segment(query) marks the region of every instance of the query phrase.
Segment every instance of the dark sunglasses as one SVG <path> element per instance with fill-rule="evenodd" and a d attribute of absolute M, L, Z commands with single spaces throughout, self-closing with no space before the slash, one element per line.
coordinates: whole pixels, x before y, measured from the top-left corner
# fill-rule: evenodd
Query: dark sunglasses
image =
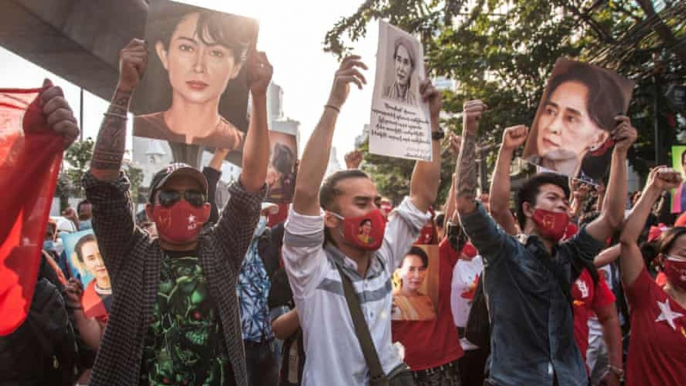
<path fill-rule="evenodd" d="M 188 190 L 183 192 L 174 190 L 161 190 L 158 195 L 158 200 L 160 204 L 164 207 L 169 207 L 173 205 L 177 202 L 183 197 L 188 203 L 195 207 L 199 207 L 203 206 L 206 201 L 206 195 L 196 190 Z"/>

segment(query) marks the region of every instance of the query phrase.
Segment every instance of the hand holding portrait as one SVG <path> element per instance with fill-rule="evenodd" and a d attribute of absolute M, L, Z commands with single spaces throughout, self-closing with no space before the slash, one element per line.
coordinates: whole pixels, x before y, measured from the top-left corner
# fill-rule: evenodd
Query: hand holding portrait
<path fill-rule="evenodd" d="M 420 87 L 420 92 L 423 102 L 429 103 L 429 108 L 432 121 L 434 121 L 437 123 L 442 106 L 442 96 L 440 92 L 435 88 L 431 82 L 431 80 L 427 78 L 421 82 Z"/>
<path fill-rule="evenodd" d="M 339 68 L 336 72 L 333 83 L 328 102 L 327 104 L 340 109 L 340 108 L 346 101 L 350 91 L 350 84 L 355 83 L 361 91 L 363 85 L 366 85 L 366 79 L 359 69 L 367 70 L 368 67 L 361 61 L 360 62 L 361 57 L 356 55 L 352 55 L 343 59 Z"/>
<path fill-rule="evenodd" d="M 630 119 L 626 116 L 618 116 L 614 118 L 617 122 L 617 125 L 615 129 L 612 134 L 612 138 L 615 143 L 615 150 L 620 151 L 627 152 L 630 147 L 636 141 L 637 137 L 637 130 L 632 125 Z"/>
<path fill-rule="evenodd" d="M 125 92 L 133 92 L 139 84 L 142 78 L 146 68 L 148 60 L 148 49 L 147 45 L 143 40 L 134 38 L 120 51 L 120 60 L 119 64 L 120 70 L 118 85 L 118 89 Z"/>
<path fill-rule="evenodd" d="M 68 306 L 77 308 L 81 306 L 81 299 L 84 291 L 82 283 L 78 280 L 74 278 L 70 278 L 65 288 L 64 292 L 66 296 L 66 302 Z"/>
<path fill-rule="evenodd" d="M 265 95 L 273 74 L 273 68 L 264 52 L 252 50 L 247 59 L 247 71 L 248 83 L 253 97 Z"/>
<path fill-rule="evenodd" d="M 503 133 L 502 144 L 502 148 L 509 150 L 514 150 L 523 145 L 527 138 L 529 129 L 524 125 L 517 125 L 506 128 Z"/>
<path fill-rule="evenodd" d="M 45 79 L 43 86 L 43 91 L 39 94 L 40 102 L 47 125 L 50 130 L 64 138 L 64 149 L 68 148 L 75 140 L 79 134 L 78 124 L 71 108 L 64 97 L 62 89 L 53 85 L 49 79 Z"/>

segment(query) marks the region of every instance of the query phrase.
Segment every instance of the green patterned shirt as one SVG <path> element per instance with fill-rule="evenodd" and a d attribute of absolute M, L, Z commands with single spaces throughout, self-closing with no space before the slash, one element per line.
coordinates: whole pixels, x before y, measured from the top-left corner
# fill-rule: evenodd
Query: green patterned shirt
<path fill-rule="evenodd" d="M 144 344 L 141 384 L 154 386 L 161 385 L 196 385 L 208 386 L 233 384 L 233 376 L 230 363 L 225 351 L 224 341 L 214 304 L 209 295 L 209 288 L 196 252 L 190 252 L 195 256 L 188 256 L 189 252 L 166 252 L 162 262 L 161 273 L 156 302 L 153 313 L 153 321 L 148 330 Z"/>

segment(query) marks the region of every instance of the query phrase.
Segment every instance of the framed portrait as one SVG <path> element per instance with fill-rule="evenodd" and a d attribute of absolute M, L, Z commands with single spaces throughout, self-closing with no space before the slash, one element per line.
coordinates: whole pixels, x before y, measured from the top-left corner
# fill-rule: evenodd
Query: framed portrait
<path fill-rule="evenodd" d="M 560 57 L 556 62 L 539 105 L 531 130 L 524 149 L 523 157 L 528 161 L 543 168 L 591 183 L 600 181 L 608 174 L 614 143 L 610 136 L 616 125 L 615 116 L 626 114 L 632 94 L 633 82 L 609 70 Z"/>
<path fill-rule="evenodd" d="M 404 258 L 400 265 L 395 271 L 393 277 L 393 302 L 391 316 L 392 320 L 406 320 L 411 321 L 432 320 L 437 317 L 439 284 L 440 261 L 438 245 L 428 244 L 424 245 L 414 245 Z"/>
<path fill-rule="evenodd" d="M 255 46 L 258 32 L 258 22 L 253 19 L 166 0 L 152 0 L 148 8 L 145 37 L 149 51 L 146 71 L 133 97 L 132 110 L 135 114 L 133 132 L 134 136 L 165 140 L 171 144 L 194 145 L 240 151 L 248 128 L 248 97 L 249 89 L 245 66 L 246 59 Z"/>

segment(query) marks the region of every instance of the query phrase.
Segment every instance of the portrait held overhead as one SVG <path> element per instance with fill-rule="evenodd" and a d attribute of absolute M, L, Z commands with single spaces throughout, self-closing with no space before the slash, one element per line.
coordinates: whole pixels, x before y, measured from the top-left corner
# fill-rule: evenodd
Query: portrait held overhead
<path fill-rule="evenodd" d="M 269 192 L 266 200 L 275 203 L 288 203 L 292 201 L 295 185 L 296 162 L 298 158 L 297 143 L 296 135 L 270 130 L 269 134 L 270 150 L 270 160 L 267 173 L 267 183 L 269 187 Z"/>
<path fill-rule="evenodd" d="M 539 105 L 523 155 L 526 160 L 545 169 L 584 180 L 591 183 L 599 181 L 607 175 L 611 159 L 612 149 L 616 141 L 614 134 L 628 108 L 632 93 L 634 83 L 611 71 L 587 64 L 560 58 L 556 62 Z"/>
<path fill-rule="evenodd" d="M 242 149 L 248 125 L 247 110 L 249 77 L 245 63 L 256 42 L 258 30 L 257 20 L 165 0 L 151 1 L 148 11 L 145 40 L 147 44 L 148 55 L 145 59 L 147 68 L 131 105 L 135 114 L 133 135 L 137 136 L 170 141 L 172 147 L 176 143 L 234 150 Z"/>

